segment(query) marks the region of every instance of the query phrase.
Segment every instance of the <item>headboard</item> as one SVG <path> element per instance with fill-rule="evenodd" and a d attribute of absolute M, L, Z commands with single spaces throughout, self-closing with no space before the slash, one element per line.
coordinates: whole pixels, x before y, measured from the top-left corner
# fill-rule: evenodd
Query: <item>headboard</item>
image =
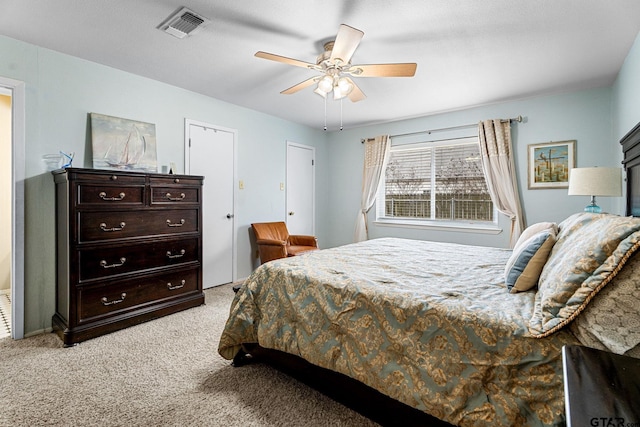
<path fill-rule="evenodd" d="M 623 154 L 623 159 L 622 163 L 626 173 L 626 193 L 627 197 L 626 206 L 626 216 L 631 215 L 636 217 L 640 217 L 640 123 L 639 123 L 621 139 L 620 144 L 622 144 Z"/>

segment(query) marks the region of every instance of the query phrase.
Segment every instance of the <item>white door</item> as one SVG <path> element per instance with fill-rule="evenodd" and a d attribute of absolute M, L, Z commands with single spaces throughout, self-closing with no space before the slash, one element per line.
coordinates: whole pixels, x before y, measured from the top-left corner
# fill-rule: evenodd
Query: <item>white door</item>
<path fill-rule="evenodd" d="M 315 148 L 298 144 L 287 142 L 286 189 L 287 227 L 290 234 L 315 235 L 315 230 Z"/>
<path fill-rule="evenodd" d="M 188 143 L 185 158 L 185 170 L 188 174 L 204 176 L 203 195 L 203 287 L 206 288 L 232 282 L 234 278 L 234 176 L 235 131 L 187 120 L 186 126 L 187 138 Z"/>

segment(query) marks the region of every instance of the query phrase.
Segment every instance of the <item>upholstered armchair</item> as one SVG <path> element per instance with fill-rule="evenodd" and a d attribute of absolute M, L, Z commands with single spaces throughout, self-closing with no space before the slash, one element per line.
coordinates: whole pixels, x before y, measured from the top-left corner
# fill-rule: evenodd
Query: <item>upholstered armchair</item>
<path fill-rule="evenodd" d="M 270 222 L 268 223 L 255 223 L 251 224 L 253 230 L 256 237 L 261 263 L 265 263 L 272 260 L 297 255 L 303 252 L 318 249 L 317 240 L 316 236 L 300 235 L 289 235 L 285 222 Z"/>

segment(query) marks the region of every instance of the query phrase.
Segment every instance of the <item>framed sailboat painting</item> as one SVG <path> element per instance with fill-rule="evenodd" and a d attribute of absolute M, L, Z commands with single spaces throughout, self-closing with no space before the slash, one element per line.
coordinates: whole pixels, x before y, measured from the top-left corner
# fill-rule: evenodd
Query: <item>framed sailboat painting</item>
<path fill-rule="evenodd" d="M 148 123 L 94 113 L 90 113 L 91 123 L 91 132 L 93 156 L 93 169 L 110 169 L 146 172 L 157 172 L 157 157 L 155 124 Z"/>

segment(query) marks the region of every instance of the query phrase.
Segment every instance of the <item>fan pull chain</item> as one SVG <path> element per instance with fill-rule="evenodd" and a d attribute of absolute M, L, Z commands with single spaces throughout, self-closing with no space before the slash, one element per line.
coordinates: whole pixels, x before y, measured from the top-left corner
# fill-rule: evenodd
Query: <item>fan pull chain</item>
<path fill-rule="evenodd" d="M 324 131 L 327 131 L 327 98 L 325 95 L 324 100 Z"/>
<path fill-rule="evenodd" d="M 341 98 L 340 101 L 340 131 L 344 130 L 343 129 L 343 98 Z"/>

